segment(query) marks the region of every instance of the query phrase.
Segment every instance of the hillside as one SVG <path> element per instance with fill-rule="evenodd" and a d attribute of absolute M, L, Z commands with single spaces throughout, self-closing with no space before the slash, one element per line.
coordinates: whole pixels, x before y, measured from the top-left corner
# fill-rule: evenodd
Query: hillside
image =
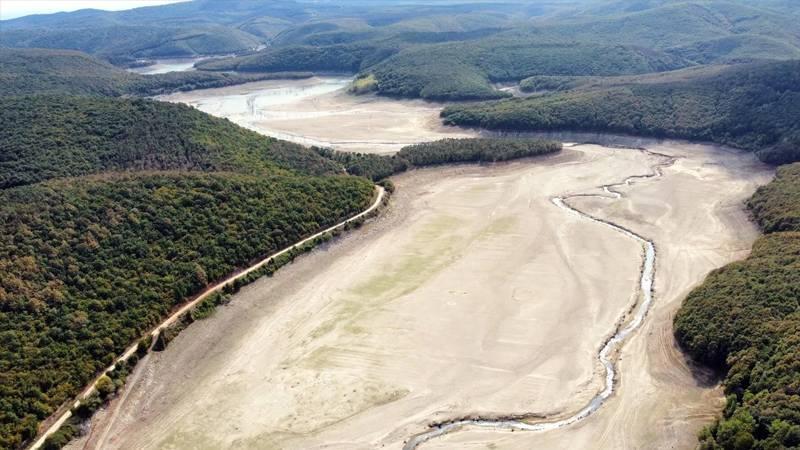
<path fill-rule="evenodd" d="M 627 78 L 621 82 L 589 83 L 569 91 L 540 96 L 481 104 L 449 106 L 441 114 L 447 124 L 519 131 L 560 130 L 605 132 L 711 141 L 757 152 L 762 161 L 778 164 L 800 160 L 800 61 L 790 61 L 730 67 L 717 73 L 697 73 L 687 77 L 678 74 L 677 79 L 644 77 L 640 80 Z"/>
<path fill-rule="evenodd" d="M 722 0 L 672 0 L 647 2 L 616 1 L 599 7 L 591 8 L 581 14 L 565 18 L 558 23 L 543 25 L 540 30 L 564 33 L 579 41 L 600 41 L 643 46 L 648 48 L 662 49 L 733 36 L 758 36 L 772 38 L 797 46 L 800 42 L 800 30 L 792 19 L 776 11 L 761 7 L 762 1 L 751 2 Z"/>
<path fill-rule="evenodd" d="M 117 64 L 131 63 L 139 59 L 184 57 L 239 53 L 255 49 L 262 43 L 257 37 L 243 31 L 221 27 L 156 27 L 144 25 L 131 26 L 121 24 L 109 26 L 93 26 L 71 29 L 23 29 L 0 32 L 4 45 L 11 47 L 32 48 L 55 48 L 82 51 Z"/>
<path fill-rule="evenodd" d="M 527 41 L 495 38 L 485 41 L 454 43 L 409 49 L 363 71 L 374 76 L 377 81 L 376 90 L 379 94 L 442 100 L 466 100 L 499 98 L 508 95 L 494 89 L 491 82 L 517 81 L 535 75 L 587 76 L 636 74 L 671 70 L 688 66 L 685 61 L 665 54 L 630 47 L 587 44 L 540 44 L 533 40 Z"/>
<path fill-rule="evenodd" d="M 73 396 L 115 356 L 173 308 L 207 285 L 244 265 L 360 211 L 373 200 L 373 184 L 362 178 L 341 176 L 342 166 L 305 147 L 263 136 L 187 106 L 142 99 L 54 95 L 0 96 L 0 202 L 0 235 L 0 330 L 0 448 L 17 448 L 37 434 L 38 423 Z M 38 64 L 24 69 L 38 76 L 60 75 L 67 87 L 82 86 L 97 95 L 99 86 L 116 86 L 123 71 L 74 52 L 66 52 L 63 60 L 45 57 L 55 52 L 33 50 Z M 87 67 L 98 75 L 95 79 L 80 74 Z M 13 59 L 2 59 L 4 69 L 19 63 Z"/>
<path fill-rule="evenodd" d="M 535 75 L 612 75 L 635 74 L 669 70 L 685 67 L 690 64 L 679 58 L 663 53 L 622 46 L 604 46 L 589 44 L 541 44 L 531 41 L 496 40 L 483 40 L 416 46 L 395 42 L 343 44 L 319 47 L 308 46 L 275 48 L 244 57 L 199 62 L 197 66 L 205 70 L 229 70 L 264 72 L 289 71 L 317 71 L 360 72 L 360 77 L 372 77 L 377 81 L 373 88 L 378 94 L 405 97 L 416 97 L 434 100 L 473 100 L 502 98 L 508 95 L 491 87 L 493 82 L 516 81 Z"/>
<path fill-rule="evenodd" d="M 758 240 L 748 258 L 712 272 L 703 284 L 690 293 L 674 320 L 675 335 L 682 346 L 694 359 L 725 371 L 725 390 L 729 397 L 723 417 L 700 435 L 701 449 L 796 448 L 800 443 L 800 314 L 800 174 L 800 163 L 780 168 L 774 181 L 758 190 L 748 204 L 756 220 L 768 234 Z"/>
<path fill-rule="evenodd" d="M 340 44 L 322 47 L 308 46 L 290 46 L 273 48 L 250 55 L 234 58 L 215 59 L 202 61 L 195 65 L 200 69 L 210 71 L 272 72 L 312 71 L 323 72 L 358 72 L 362 67 L 375 63 L 398 51 L 390 46 L 358 43 L 356 44 Z"/>
<path fill-rule="evenodd" d="M 188 106 L 141 99 L 119 99 L 54 96 L 0 97 L 0 120 L 4 125 L 0 130 L 3 153 L 0 163 L 0 189 L 61 177 L 72 177 L 108 171 L 155 170 L 234 171 L 253 174 L 271 173 L 280 168 L 311 174 L 335 173 L 340 170 L 334 163 L 299 145 L 266 137 L 237 126 L 226 120 L 213 117 Z"/>
<path fill-rule="evenodd" d="M 177 72 L 154 75 L 141 75 L 129 72 L 80 52 L 65 50 L 35 49 L 14 49 L 0 48 L 0 96 L 39 94 L 64 94 L 113 96 L 132 95 L 147 96 L 194 89 L 218 87 L 265 79 L 306 77 L 310 74 L 293 73 L 251 74 L 244 75 L 225 73 L 215 73 L 199 71 Z"/>
<path fill-rule="evenodd" d="M 467 9 L 446 18 L 436 16 L 430 19 L 407 17 L 387 25 L 377 25 L 368 13 L 345 18 L 328 19 L 298 24 L 280 33 L 271 47 L 249 55 L 201 63 L 201 67 L 210 70 L 288 71 L 296 70 L 357 72 L 363 78 L 370 76 L 377 81 L 371 88 L 379 94 L 440 100 L 482 100 L 503 98 L 508 95 L 493 88 L 491 83 L 517 81 L 533 76 L 607 76 L 661 72 L 702 64 L 742 63 L 755 61 L 800 58 L 800 32 L 795 21 L 776 10 L 732 1 L 710 0 L 694 1 L 608 2 L 598 0 L 572 3 L 586 3 L 582 8 L 565 2 L 559 12 L 540 18 L 523 19 L 536 13 L 522 7 L 479 5 L 487 10 L 481 15 Z"/>
<path fill-rule="evenodd" d="M 284 247 L 365 208 L 372 201 L 373 185 L 365 179 L 353 177 L 255 176 L 232 174 L 147 173 L 122 175 L 100 175 L 74 180 L 59 180 L 0 191 L 0 328 L 3 336 L 0 347 L 0 448 L 15 448 L 35 434 L 37 424 L 73 395 L 125 348 L 168 313 L 175 306 L 210 283 L 257 258 Z"/>
<path fill-rule="evenodd" d="M 300 44 L 292 36 L 304 37 L 304 32 L 296 33 L 294 28 L 331 31 L 311 24 L 330 22 L 336 23 L 349 18 L 356 18 L 368 28 L 378 30 L 375 34 L 383 36 L 383 28 L 406 31 L 452 31 L 463 28 L 453 18 L 459 15 L 489 12 L 501 14 L 507 10 L 519 11 L 519 6 L 483 4 L 399 5 L 384 1 L 368 2 L 349 0 L 334 3 L 279 0 L 231 0 L 223 3 L 209 0 L 195 0 L 189 2 L 119 11 L 82 10 L 70 13 L 31 16 L 5 21 L 0 28 L 0 38 L 5 46 L 31 48 L 35 47 L 79 50 L 120 65 L 128 64 L 140 59 L 183 57 L 203 55 L 225 55 L 245 53 L 265 44 Z M 349 34 L 358 30 L 348 26 L 343 33 Z M 504 23 L 508 20 L 501 17 L 493 23 Z M 330 42 L 330 37 L 320 37 Z"/>
<path fill-rule="evenodd" d="M 480 100 L 504 98 L 506 94 L 493 88 L 491 83 L 517 81 L 532 76 L 608 76 L 668 71 L 700 64 L 717 64 L 800 58 L 800 30 L 781 1 L 758 4 L 721 0 L 619 2 L 600 0 L 554 2 L 539 6 L 510 3 L 456 3 L 407 5 L 345 1 L 333 6 L 326 3 L 241 1 L 227 2 L 225 9 L 207 0 L 120 12 L 88 11 L 5 21 L 1 35 L 6 46 L 79 49 L 120 65 L 143 59 L 183 56 L 233 54 L 240 56 L 204 61 L 197 66 L 208 71 L 279 72 L 349 72 L 377 79 L 371 88 L 380 94 L 441 100 Z M 186 84 L 205 87 L 222 82 L 206 72 Z M 152 86 L 134 86 L 122 89 L 124 93 L 152 92 Z"/>

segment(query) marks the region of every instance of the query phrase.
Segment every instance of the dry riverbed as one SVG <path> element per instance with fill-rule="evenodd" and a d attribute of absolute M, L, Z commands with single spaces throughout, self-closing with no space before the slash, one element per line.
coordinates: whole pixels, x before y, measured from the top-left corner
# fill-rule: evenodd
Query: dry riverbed
<path fill-rule="evenodd" d="M 597 186 L 618 182 L 631 175 L 647 174 L 662 158 L 635 150 L 579 145 L 553 156 L 489 167 L 466 166 L 416 171 L 395 178 L 398 191 L 387 213 L 358 232 L 296 261 L 271 279 L 263 279 L 244 289 L 209 319 L 189 326 L 164 352 L 150 355 L 138 366 L 123 396 L 96 417 L 89 437 L 72 444 L 72 448 L 141 449 L 293 448 L 400 449 L 408 438 L 426 429 L 428 423 L 471 415 L 541 414 L 551 418 L 566 416 L 580 408 L 601 389 L 603 372 L 596 358 L 597 351 L 635 300 L 642 250 L 640 244 L 618 232 L 554 206 L 551 196 L 602 192 Z M 618 365 L 618 390 L 597 414 L 568 428 L 541 433 L 511 432 L 467 429 L 425 443 L 422 448 L 691 448 L 696 431 L 715 414 L 721 393 L 704 376 L 690 370 L 671 338 L 671 318 L 686 293 L 712 269 L 745 255 L 757 233 L 742 211 L 742 201 L 771 174 L 751 157 L 708 146 L 665 143 L 650 148 L 678 158 L 662 177 L 638 181 L 622 189 L 623 199 L 570 199 L 572 207 L 619 224 L 653 240 L 658 250 L 654 305 L 643 327 L 624 345 Z"/>
<path fill-rule="evenodd" d="M 303 144 L 335 148 L 339 150 L 372 153 L 392 153 L 409 144 L 451 137 L 473 137 L 478 133 L 452 127 L 443 126 L 438 116 L 444 105 L 420 100 L 400 100 L 370 95 L 356 96 L 346 93 L 352 78 L 338 77 L 314 77 L 306 80 L 272 80 L 214 89 L 197 90 L 159 97 L 160 100 L 185 103 L 216 116 L 228 118 L 239 125 L 270 136 Z"/>

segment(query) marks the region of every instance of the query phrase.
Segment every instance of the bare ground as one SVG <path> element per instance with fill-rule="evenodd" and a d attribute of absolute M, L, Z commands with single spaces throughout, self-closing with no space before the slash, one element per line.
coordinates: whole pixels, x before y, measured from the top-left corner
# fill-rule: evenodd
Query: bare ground
<path fill-rule="evenodd" d="M 185 103 L 211 114 L 227 118 L 240 125 L 270 136 L 303 144 L 335 148 L 344 151 L 375 153 L 392 153 L 409 144 L 446 138 L 467 137 L 476 136 L 477 132 L 442 125 L 439 116 L 444 104 L 417 100 L 401 100 L 371 95 L 355 96 L 345 92 L 351 79 L 338 77 L 315 77 L 303 80 L 272 80 L 222 88 L 190 91 L 160 97 L 161 100 Z"/>
<path fill-rule="evenodd" d="M 583 145 L 554 156 L 490 167 L 467 166 L 411 172 L 395 179 L 399 190 L 387 214 L 357 233 L 300 259 L 274 277 L 250 285 L 208 320 L 190 326 L 162 353 L 151 355 L 140 365 L 122 397 L 112 405 L 119 414 L 98 414 L 90 436 L 73 444 L 73 448 L 133 449 L 234 448 L 396 448 L 431 422 L 472 414 L 540 413 L 549 416 L 565 415 L 582 406 L 601 386 L 595 353 L 635 297 L 640 247 L 620 234 L 558 209 L 548 199 L 557 194 L 592 192 L 594 187 L 648 172 L 654 157 L 638 151 Z M 426 443 L 423 448 L 692 448 L 696 431 L 716 413 L 721 394 L 707 377 L 691 370 L 674 344 L 670 321 L 682 298 L 710 270 L 745 255 L 757 232 L 744 215 L 741 202 L 771 174 L 750 157 L 707 146 L 665 143 L 651 149 L 681 157 L 659 179 L 639 181 L 623 190 L 626 198 L 573 200 L 572 205 L 630 228 L 654 240 L 658 248 L 655 305 L 643 328 L 624 346 L 619 364 L 619 389 L 599 413 L 570 428 L 541 434 L 466 430 Z"/>

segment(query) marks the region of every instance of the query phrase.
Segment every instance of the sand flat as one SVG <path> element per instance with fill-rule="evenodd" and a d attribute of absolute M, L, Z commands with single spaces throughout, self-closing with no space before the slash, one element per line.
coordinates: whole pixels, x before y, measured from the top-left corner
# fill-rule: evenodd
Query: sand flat
<path fill-rule="evenodd" d="M 301 80 L 271 80 L 213 89 L 196 90 L 157 97 L 161 100 L 188 104 L 213 115 L 228 118 L 239 125 L 273 137 L 311 146 L 331 147 L 338 150 L 371 153 L 392 153 L 409 144 L 446 138 L 470 137 L 477 136 L 476 132 L 442 125 L 439 116 L 444 104 L 419 100 L 401 100 L 371 95 L 357 96 L 349 95 L 346 90 L 352 79 L 348 77 L 315 77 Z"/>
<path fill-rule="evenodd" d="M 654 307 L 645 325 L 623 348 L 619 364 L 618 391 L 596 415 L 572 427 L 541 433 L 515 433 L 468 430 L 450 435 L 420 447 L 427 449 L 462 448 L 484 448 L 488 445 L 498 449 L 565 449 L 569 448 L 630 449 L 695 448 L 696 433 L 716 416 L 721 409 L 722 393 L 708 373 L 692 369 L 676 345 L 672 332 L 672 318 L 690 289 L 699 283 L 710 270 L 746 256 L 758 232 L 743 210 L 743 203 L 758 185 L 766 183 L 771 177 L 770 171 L 749 155 L 706 145 L 668 142 L 648 147 L 652 150 L 679 157 L 674 165 L 664 170 L 665 176 L 659 180 L 641 182 L 623 189 L 626 198 L 611 202 L 594 199 L 572 201 L 574 205 L 591 214 L 612 220 L 653 239 L 658 249 Z"/>
<path fill-rule="evenodd" d="M 474 414 L 538 413 L 559 418 L 581 407 L 602 386 L 595 352 L 634 300 L 641 254 L 640 246 L 619 233 L 558 209 L 550 201 L 551 196 L 585 192 L 631 175 L 647 173 L 658 158 L 639 151 L 582 144 L 555 156 L 489 167 L 466 166 L 416 171 L 397 177 L 398 192 L 387 214 L 357 233 L 301 259 L 271 279 L 263 279 L 244 289 L 228 306 L 182 333 L 165 352 L 150 356 L 140 366 L 123 400 L 112 405 L 116 415 L 100 414 L 85 448 L 401 448 L 404 441 L 431 422 Z M 544 433 L 465 431 L 429 442 L 422 448 L 598 448 L 656 448 L 668 444 L 691 445 L 695 432 L 714 410 L 719 393 L 692 376 L 673 344 L 670 319 L 685 292 L 712 268 L 745 254 L 757 231 L 745 221 L 740 202 L 770 174 L 749 156 L 726 154 L 712 147 L 669 143 L 654 149 L 682 157 L 657 180 L 644 180 L 624 189 L 626 199 L 575 199 L 574 206 L 620 223 L 654 239 L 659 250 L 655 306 L 645 326 L 625 345 L 620 364 L 620 389 L 599 414 L 566 430 Z"/>

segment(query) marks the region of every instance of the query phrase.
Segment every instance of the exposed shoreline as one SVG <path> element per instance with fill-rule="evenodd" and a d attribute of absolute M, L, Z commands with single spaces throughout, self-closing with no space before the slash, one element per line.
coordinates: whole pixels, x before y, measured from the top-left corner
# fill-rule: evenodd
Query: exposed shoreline
<path fill-rule="evenodd" d="M 103 448 L 158 448 L 164 444 L 195 448 L 273 446 L 288 448 L 400 448 L 408 437 L 431 423 L 462 415 L 487 417 L 510 411 L 535 410 L 550 418 L 566 417 L 603 389 L 595 375 L 603 368 L 590 360 L 601 340 L 613 334 L 619 316 L 630 310 L 632 298 L 626 294 L 608 297 L 601 292 L 628 292 L 638 279 L 640 247 L 615 230 L 602 231 L 582 217 L 567 218 L 549 202 L 550 193 L 610 195 L 602 188 L 626 173 L 642 173 L 661 159 L 628 150 L 581 145 L 560 155 L 497 165 L 423 169 L 395 177 L 398 190 L 386 216 L 334 245 L 303 258 L 272 279 L 258 281 L 211 318 L 181 334 L 163 354 L 148 358 Z M 549 448 L 588 445 L 587 437 L 603 434 L 599 448 L 626 448 L 616 440 L 618 426 L 607 419 L 641 408 L 627 390 L 641 382 L 652 383 L 654 374 L 666 373 L 670 384 L 647 396 L 660 404 L 640 425 L 634 419 L 626 439 L 638 444 L 689 446 L 695 432 L 716 409 L 719 392 L 695 379 L 673 347 L 670 316 L 684 294 L 712 268 L 744 255 L 756 233 L 737 203 L 770 174 L 746 155 L 731 155 L 713 147 L 663 143 L 657 150 L 683 158 L 658 181 L 619 187 L 626 197 L 615 201 L 579 196 L 570 203 L 577 208 L 656 239 L 659 271 L 658 300 L 642 331 L 634 334 L 620 353 L 618 395 L 613 395 L 599 413 L 571 428 L 534 434 L 468 430 L 428 442 L 425 448 L 449 448 L 491 443 L 501 448 Z M 405 245 L 427 242 L 425 227 L 440 216 L 469 214 L 445 228 L 458 235 L 488 222 L 492 234 L 465 247 L 465 260 L 455 259 L 410 293 L 382 301 L 383 294 L 353 297 L 347 292 L 381 284 L 369 280 L 403 261 Z M 644 373 L 630 372 L 638 359 L 664 354 L 670 357 Z M 652 420 L 672 431 L 655 440 L 640 441 Z M 640 344 L 652 340 L 654 326 L 665 332 L 655 351 L 643 351 Z M 406 351 L 433 339 L 437 344 L 419 359 Z M 609 255 L 614 262 L 612 273 L 593 261 L 597 254 Z M 701 210 L 709 212 L 711 220 L 694 224 L 685 221 Z M 640 208 L 662 218 L 655 222 L 638 218 Z M 742 226 L 717 228 L 719 221 L 744 221 Z M 529 224 L 505 222 L 508 213 Z M 450 250 L 438 249 L 432 255 L 449 258 Z M 684 204 L 684 195 L 699 196 L 699 201 Z M 555 361 L 570 372 L 551 371 Z M 434 242 L 450 242 L 449 238 L 431 236 Z M 516 200 L 504 206 L 495 197 Z M 474 260 L 473 251 L 491 258 Z M 533 264 L 526 275 L 519 264 Z M 678 215 L 666 221 L 663 215 L 669 211 Z M 469 270 L 496 266 L 491 272 Z M 500 283 L 480 289 L 490 279 Z M 677 185 L 686 193 L 671 194 Z M 95 426 L 105 427 L 102 414 Z M 482 202 L 493 206 L 481 213 Z"/>
<path fill-rule="evenodd" d="M 404 445 L 403 450 L 413 450 L 432 439 L 472 426 L 510 430 L 531 431 L 543 431 L 559 429 L 570 426 L 587 418 L 598 410 L 613 393 L 617 374 L 615 365 L 616 357 L 626 338 L 641 326 L 652 304 L 655 279 L 656 274 L 655 269 L 656 247 L 653 241 L 613 222 L 595 217 L 585 213 L 567 203 L 567 199 L 579 197 L 595 197 L 607 199 L 621 199 L 624 195 L 615 188 L 631 185 L 634 180 L 663 176 L 662 168 L 673 164 L 676 159 L 665 155 L 659 155 L 667 159 L 652 166 L 652 172 L 644 175 L 632 175 L 617 183 L 598 186 L 611 196 L 592 194 L 572 194 L 564 197 L 558 196 L 551 199 L 554 205 L 569 212 L 614 229 L 642 244 L 644 250 L 640 274 L 639 294 L 628 312 L 621 318 L 614 334 L 604 340 L 597 357 L 603 366 L 605 374 L 604 388 L 584 407 L 569 417 L 553 422 L 546 421 L 546 416 L 539 413 L 519 413 L 495 417 L 480 417 L 456 419 L 431 425 L 428 431 L 415 435 Z M 635 311 L 634 317 L 628 317 Z"/>
<path fill-rule="evenodd" d="M 370 214 L 380 206 L 386 194 L 382 187 L 376 185 L 376 193 L 375 198 L 368 208 L 348 218 L 307 237 L 279 251 L 269 255 L 248 267 L 234 273 L 224 279 L 209 286 L 176 309 L 144 335 L 154 338 L 163 330 L 173 324 L 201 302 L 213 294 L 221 291 L 227 286 L 268 264 L 272 260 L 322 236 Z M 72 409 L 77 408 L 80 403 L 95 392 L 98 380 L 107 373 L 113 371 L 118 364 L 129 359 L 137 351 L 139 340 L 133 343 L 105 369 L 85 387 L 77 397 L 59 408 L 55 414 L 43 422 L 45 428 L 31 445 L 26 448 L 30 450 L 37 450 L 44 444 L 47 437 L 56 432 L 72 415 Z"/>
<path fill-rule="evenodd" d="M 349 94 L 346 89 L 352 78 L 338 76 L 316 76 L 305 80 L 271 80 L 218 88 L 183 92 L 157 97 L 158 100 L 188 104 L 213 115 L 227 118 L 244 127 L 268 136 L 310 146 L 328 147 L 343 151 L 389 154 L 399 151 L 403 146 L 450 137 L 478 137 L 478 132 L 442 125 L 438 115 L 445 104 L 416 99 L 397 99 L 370 94 L 358 96 Z"/>

